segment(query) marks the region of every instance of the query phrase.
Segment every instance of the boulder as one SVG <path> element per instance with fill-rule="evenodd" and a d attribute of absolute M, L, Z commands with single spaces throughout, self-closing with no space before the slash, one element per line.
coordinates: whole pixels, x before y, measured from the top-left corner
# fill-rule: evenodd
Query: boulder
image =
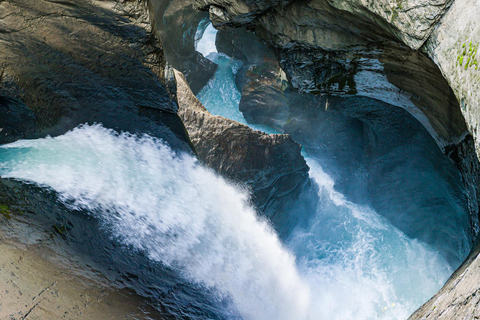
<path fill-rule="evenodd" d="M 315 196 L 305 195 L 313 190 L 308 174 L 309 169 L 301 153 L 301 146 L 293 141 L 289 135 L 279 134 L 268 134 L 251 129 L 247 126 L 226 118 L 210 114 L 196 97 L 192 93 L 181 72 L 175 71 L 177 83 L 177 93 L 179 105 L 179 114 L 185 125 L 200 161 L 231 181 L 249 188 L 252 196 L 252 202 L 260 212 L 269 217 L 281 235 L 285 236 L 301 220 L 306 218 L 290 212 L 293 208 L 297 211 L 313 212 L 314 201 L 300 201 L 300 197 L 307 199 L 316 199 Z"/>

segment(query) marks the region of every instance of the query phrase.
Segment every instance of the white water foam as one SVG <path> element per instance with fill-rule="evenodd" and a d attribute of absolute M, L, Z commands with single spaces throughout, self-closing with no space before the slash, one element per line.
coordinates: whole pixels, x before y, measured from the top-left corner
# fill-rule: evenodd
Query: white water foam
<path fill-rule="evenodd" d="M 297 229 L 289 239 L 288 244 L 297 256 L 300 272 L 307 279 L 312 291 L 312 309 L 309 315 L 311 319 L 405 319 L 440 288 L 453 271 L 443 256 L 425 244 L 409 238 L 370 208 L 359 206 L 345 199 L 343 195 L 335 191 L 333 179 L 326 174 L 315 160 L 305 157 L 311 169 L 310 174 L 318 186 L 320 199 L 317 213 L 307 227 Z"/>
<path fill-rule="evenodd" d="M 117 134 L 98 125 L 90 126 L 85 125 L 59 137 L 20 141 L 0 147 L 1 173 L 3 177 L 22 179 L 56 190 L 67 205 L 88 210 L 101 220 L 105 229 L 125 244 L 147 252 L 150 258 L 176 269 L 187 279 L 214 289 L 222 296 L 229 296 L 244 319 L 273 320 L 366 319 L 404 319 L 439 288 L 452 271 L 444 259 L 437 253 L 418 241 L 409 239 L 372 210 L 354 205 L 334 190 L 334 181 L 314 162 L 308 160 L 312 170 L 311 175 L 318 184 L 320 200 L 317 214 L 307 228 L 299 229 L 288 239 L 288 246 L 297 254 L 298 268 L 293 256 L 285 249 L 267 223 L 257 218 L 254 211 L 246 205 L 247 195 L 200 165 L 191 156 L 175 154 L 160 141 L 147 136 L 139 137 L 126 134 Z"/>
<path fill-rule="evenodd" d="M 177 156 L 160 141 L 147 136 L 139 137 L 126 134 L 117 134 L 98 125 L 90 126 L 84 125 L 60 137 L 20 141 L 0 147 L 1 176 L 33 182 L 56 190 L 60 195 L 61 200 L 70 206 L 89 210 L 100 219 L 107 230 L 125 244 L 147 252 L 150 258 L 177 269 L 188 280 L 215 289 L 220 295 L 229 296 L 244 319 L 262 319 L 283 320 L 305 319 L 309 308 L 309 289 L 298 274 L 293 256 L 283 247 L 278 238 L 265 221 L 259 220 L 253 210 L 246 205 L 247 195 L 228 184 L 209 170 L 201 167 L 192 156 L 183 155 Z"/>
<path fill-rule="evenodd" d="M 392 320 L 405 319 L 440 288 L 452 272 L 452 268 L 441 254 L 424 243 L 409 238 L 371 208 L 359 206 L 347 200 L 335 190 L 333 179 L 325 173 L 317 161 L 304 154 L 310 169 L 310 176 L 319 187 L 319 206 L 312 220 L 303 228 L 297 228 L 288 240 L 287 244 L 296 255 L 300 272 L 311 288 L 311 307 L 308 312 L 308 319 L 349 320 L 370 320 L 377 319 Z M 234 72 L 225 72 L 221 63 L 213 79 L 199 92 L 198 97 L 210 112 L 232 119 L 268 133 L 275 132 L 271 128 L 248 124 L 239 110 L 240 94 L 235 86 Z M 223 54 L 221 62 L 235 60 Z M 208 35 L 210 46 L 214 46 L 212 35 Z M 210 54 L 210 58 L 218 57 L 218 54 Z M 217 49 L 210 48 L 211 53 Z M 235 97 L 231 99 L 223 97 Z"/>

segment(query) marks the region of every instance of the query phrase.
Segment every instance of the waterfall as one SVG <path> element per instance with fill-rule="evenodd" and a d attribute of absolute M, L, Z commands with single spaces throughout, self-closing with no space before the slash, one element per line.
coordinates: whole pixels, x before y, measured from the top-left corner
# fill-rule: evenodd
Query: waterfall
<path fill-rule="evenodd" d="M 312 290 L 312 305 L 316 306 L 311 311 L 310 316 L 314 319 L 405 319 L 439 289 L 453 271 L 442 254 L 425 244 L 410 238 L 397 229 L 386 219 L 370 208 L 357 205 L 349 201 L 341 194 L 335 190 L 332 178 L 325 173 L 316 161 L 306 156 L 307 162 L 311 169 L 310 175 L 318 186 L 320 199 L 316 214 L 306 227 L 296 229 L 288 240 L 288 245 L 297 257 L 301 274 L 306 278 Z"/>
<path fill-rule="evenodd" d="M 349 201 L 341 194 L 335 190 L 333 179 L 325 173 L 316 159 L 312 158 L 304 151 L 304 156 L 310 168 L 310 176 L 319 188 L 319 202 L 317 211 L 304 227 L 298 227 L 287 241 L 288 247 L 296 254 L 299 271 L 310 286 L 312 303 L 308 319 L 405 319 L 441 287 L 453 270 L 441 253 L 426 244 L 414 239 L 409 238 L 371 208 L 357 205 Z M 229 74 L 223 71 L 222 66 L 234 64 L 235 59 L 217 52 L 215 45 L 216 33 L 211 30 L 200 39 L 203 51 L 212 62 L 220 64 L 214 77 L 200 92 L 198 97 L 210 112 L 247 124 L 254 129 L 270 133 L 278 133 L 270 127 L 248 124 L 238 109 L 240 98 L 225 99 L 221 97 L 236 97 L 240 94 L 237 88 L 230 89 L 226 84 L 234 82 L 235 68 Z M 219 54 L 223 58 L 218 61 Z"/>
<path fill-rule="evenodd" d="M 146 253 L 150 258 L 174 269 L 187 280 L 213 290 L 220 298 L 228 296 L 244 320 L 363 319 L 403 319 L 439 288 L 452 271 L 443 257 L 424 244 L 408 238 L 371 209 L 354 205 L 334 190 L 334 182 L 317 164 L 309 159 L 312 177 L 319 186 L 320 203 L 316 214 L 306 227 L 297 229 L 287 241 L 288 251 L 266 222 L 256 216 L 255 211 L 247 205 L 247 193 L 230 185 L 188 155 L 176 154 L 160 140 L 151 137 L 117 133 L 98 125 L 84 125 L 60 137 L 20 141 L 0 147 L 0 176 L 31 182 L 58 192 L 60 201 L 72 208 L 86 210 L 101 221 L 102 229 L 125 245 Z"/>
<path fill-rule="evenodd" d="M 35 183 L 58 192 L 60 200 L 71 208 L 87 210 L 101 221 L 104 231 L 109 233 L 123 244 L 145 252 L 152 259 L 175 269 L 187 280 L 214 290 L 220 296 L 228 296 L 243 319 L 305 319 L 309 304 L 309 288 L 297 271 L 294 256 L 283 247 L 278 238 L 266 222 L 257 217 L 254 210 L 248 206 L 246 193 L 230 185 L 210 171 L 199 165 L 195 159 L 187 155 L 177 155 L 161 141 L 148 136 L 139 137 L 125 133 L 118 134 L 99 125 L 90 126 L 84 125 L 60 137 L 20 141 L 0 147 L 1 176 Z"/>
<path fill-rule="evenodd" d="M 126 133 L 119 133 L 97 124 L 81 126 L 61 136 L 32 140 L 23 140 L 0 147 L 0 177 L 20 180 L 54 190 L 66 206 L 93 216 L 100 222 L 101 230 L 120 242 L 125 250 L 131 248 L 176 271 L 179 276 L 212 294 L 214 299 L 231 301 L 222 316 L 233 319 L 256 320 L 335 320 L 404 319 L 442 286 L 452 271 L 444 256 L 426 244 L 408 237 L 371 208 L 353 203 L 335 190 L 335 183 L 316 160 L 305 154 L 312 180 L 317 184 L 319 201 L 316 211 L 305 213 L 310 219 L 297 227 L 283 244 L 266 220 L 262 219 L 248 203 L 248 193 L 228 183 L 210 170 L 203 167 L 192 156 L 176 153 L 159 139 Z M 197 49 L 220 65 L 215 76 L 200 93 L 201 101 L 213 112 L 246 123 L 238 109 L 239 93 L 234 84 L 234 75 L 239 66 L 233 59 L 217 52 L 214 46 L 215 31 L 208 24 L 198 35 Z"/>

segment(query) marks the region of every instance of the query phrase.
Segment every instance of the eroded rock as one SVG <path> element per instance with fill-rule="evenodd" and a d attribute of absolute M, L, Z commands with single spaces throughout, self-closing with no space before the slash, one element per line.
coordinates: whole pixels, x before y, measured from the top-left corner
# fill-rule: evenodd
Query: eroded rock
<path fill-rule="evenodd" d="M 64 1 L 60 2 L 46 1 L 22 0 L 13 2 L 0 2 L 0 42 L 2 49 L 0 56 L 0 68 L 3 72 L 0 94 L 19 99 L 32 110 L 36 118 L 35 128 L 25 137 L 32 138 L 48 135 L 59 135 L 83 123 L 101 123 L 106 127 L 125 131 L 145 133 L 162 138 L 175 148 L 189 150 L 188 142 L 183 125 L 176 114 L 177 107 L 163 83 L 165 60 L 159 43 L 150 26 L 148 4 L 144 1 Z"/>
<path fill-rule="evenodd" d="M 151 0 L 155 17 L 154 23 L 161 40 L 166 59 L 171 66 L 184 74 L 193 92 L 197 94 L 213 76 L 218 66 L 207 59 L 200 53 L 195 50 L 196 33 L 199 25 L 208 15 L 203 12 L 198 12 L 193 9 L 191 0 L 181 0 L 169 1 Z"/>
<path fill-rule="evenodd" d="M 308 176 L 309 169 L 300 152 L 300 145 L 293 141 L 288 135 L 278 134 L 268 134 L 253 130 L 247 126 L 226 118 L 210 114 L 190 90 L 181 72 L 175 71 L 177 82 L 177 93 L 179 105 L 179 114 L 183 121 L 199 158 L 203 163 L 231 181 L 250 187 L 254 205 L 262 212 L 267 215 L 280 230 L 280 234 L 284 235 L 298 223 L 299 217 L 291 213 L 287 216 L 281 213 L 288 213 L 287 207 L 296 207 L 300 211 L 302 205 L 298 198 L 304 193 L 311 189 L 311 183 Z M 292 218 L 297 220 L 287 224 L 285 220 Z M 303 205 L 312 205 L 312 203 L 307 203 Z"/>

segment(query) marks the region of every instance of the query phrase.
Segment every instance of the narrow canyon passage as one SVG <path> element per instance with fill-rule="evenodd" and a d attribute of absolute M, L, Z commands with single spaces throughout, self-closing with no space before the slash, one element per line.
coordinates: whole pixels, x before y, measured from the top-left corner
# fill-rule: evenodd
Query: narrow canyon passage
<path fill-rule="evenodd" d="M 124 108 L 129 112 L 116 114 L 117 101 L 109 101 L 113 111 L 94 121 L 84 123 L 65 133 L 36 139 L 23 139 L 0 146 L 0 214 L 8 221 L 17 219 L 10 209 L 24 206 L 19 215 L 55 231 L 51 237 L 64 242 L 71 250 L 89 257 L 115 288 L 127 288 L 146 298 L 167 319 L 290 320 L 373 320 L 406 319 L 439 290 L 452 273 L 465 259 L 473 245 L 466 192 L 457 168 L 444 156 L 427 130 L 406 111 L 371 98 L 303 95 L 288 87 L 284 72 L 270 68 L 274 59 L 268 57 L 246 65 L 249 47 L 229 51 L 228 42 L 237 32 L 219 34 L 207 18 L 199 21 L 195 35 L 185 34 L 195 40 L 195 52 L 185 64 L 194 65 L 197 58 L 211 69 L 192 85 L 198 98 L 210 113 L 234 120 L 271 136 L 288 134 L 302 161 L 307 182 L 302 188 L 293 188 L 277 176 L 263 207 L 257 206 L 252 188 L 222 176 L 204 164 L 182 126 L 172 96 L 183 93 L 160 85 L 169 109 L 159 111 L 157 104 L 146 107 L 138 101 Z M 269 95 L 265 99 L 275 107 L 252 109 L 264 90 L 260 83 L 272 75 L 278 77 L 287 94 L 281 104 Z M 176 130 L 161 132 L 158 122 L 120 127 L 116 124 L 129 121 L 133 114 L 144 120 L 157 117 L 163 125 L 170 125 Z M 172 69 L 168 66 L 160 72 L 171 83 Z M 252 93 L 250 104 L 245 103 L 245 92 Z M 211 130 L 204 117 L 205 125 L 198 130 Z M 281 205 L 273 195 L 283 196 Z M 196 79 L 193 68 L 189 78 Z M 151 98 L 160 105 L 166 102 Z M 174 142 L 183 139 L 181 147 Z M 229 123 L 227 130 L 236 128 Z"/>
<path fill-rule="evenodd" d="M 1 177 L 16 179 L 54 190 L 60 202 L 71 210 L 80 212 L 98 221 L 98 230 L 115 244 L 121 258 L 123 250 L 147 259 L 153 264 L 153 275 L 166 268 L 172 273 L 160 281 L 140 269 L 135 276 L 158 290 L 152 294 L 153 299 L 163 299 L 159 304 L 169 304 L 168 313 L 181 318 L 250 319 L 405 319 L 440 288 L 469 250 L 466 232 L 466 212 L 459 212 L 456 239 L 465 249 L 454 259 L 447 262 L 447 253 L 430 244 L 410 237 L 366 204 L 356 204 L 336 190 L 334 179 L 322 168 L 321 159 L 303 151 L 318 198 L 315 212 L 303 212 L 304 220 L 281 241 L 271 226 L 248 205 L 248 195 L 200 165 L 193 157 L 173 151 L 159 139 L 125 133 L 119 134 L 100 125 L 84 125 L 58 137 L 33 140 L 23 140 L 0 147 Z M 213 113 L 247 123 L 238 107 L 240 96 L 234 77 L 242 63 L 216 51 L 215 32 L 209 24 L 197 47 L 206 56 L 219 66 L 214 76 L 198 94 L 201 101 Z M 168 283 L 176 283 L 189 289 L 181 295 L 167 298 L 161 293 Z M 265 125 L 252 125 L 253 128 L 274 133 L 278 131 Z M 437 227 L 424 225 L 425 229 Z"/>

